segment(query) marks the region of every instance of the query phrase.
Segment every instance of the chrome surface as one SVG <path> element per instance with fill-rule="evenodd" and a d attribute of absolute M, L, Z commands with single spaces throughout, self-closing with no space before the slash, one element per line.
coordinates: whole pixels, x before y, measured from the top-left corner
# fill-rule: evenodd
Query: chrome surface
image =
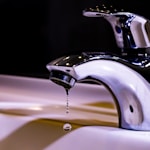
<path fill-rule="evenodd" d="M 88 8 L 83 11 L 83 15 L 87 17 L 102 17 L 106 19 L 110 24 L 114 32 L 116 42 L 119 48 L 135 48 L 133 49 L 141 48 L 145 48 L 150 46 L 150 37 L 149 35 L 150 31 L 149 29 L 150 23 L 149 19 L 146 18 L 142 16 L 132 13 L 128 12 L 124 12 L 124 10 L 118 10 L 112 6 L 106 6 L 103 4 L 104 5 L 97 6 L 94 8 Z"/>
<path fill-rule="evenodd" d="M 150 131 L 150 119 L 149 115 L 150 111 L 150 77 L 150 57 L 149 52 L 150 42 L 149 33 L 150 21 L 147 19 L 139 15 L 121 10 L 120 11 L 116 9 L 111 6 L 106 8 L 105 4 L 94 8 L 85 9 L 82 14 L 87 17 L 103 17 L 109 22 L 113 29 L 117 44 L 121 51 L 118 55 L 110 53 L 102 52 L 84 52 L 78 55 L 74 55 L 66 56 L 59 58 L 51 62 L 46 66 L 50 73 L 50 79 L 57 84 L 62 86 L 66 89 L 70 89 L 74 86 L 76 82 L 82 82 L 86 81 L 91 82 L 95 82 L 98 84 L 103 84 L 110 92 L 114 98 L 116 105 L 118 113 L 119 119 L 119 126 L 126 129 L 133 130 L 141 130 Z"/>
<path fill-rule="evenodd" d="M 103 84 L 110 92 L 114 98 L 116 105 L 119 117 L 119 126 L 126 129 L 133 130 L 143 130 L 150 131 L 150 119 L 149 115 L 150 111 L 150 87 L 149 83 L 138 71 L 138 69 L 147 72 L 149 62 L 147 59 L 147 63 L 144 64 L 142 60 L 137 62 L 128 60 L 118 56 L 104 53 L 83 53 L 79 55 L 72 55 L 61 58 L 49 63 L 46 67 L 50 72 L 50 79 L 54 79 L 52 81 L 68 89 L 74 86 L 75 82 L 90 81 L 95 81 L 96 83 Z M 142 58 L 144 59 L 144 55 Z M 73 83 L 69 81 L 73 81 Z"/>

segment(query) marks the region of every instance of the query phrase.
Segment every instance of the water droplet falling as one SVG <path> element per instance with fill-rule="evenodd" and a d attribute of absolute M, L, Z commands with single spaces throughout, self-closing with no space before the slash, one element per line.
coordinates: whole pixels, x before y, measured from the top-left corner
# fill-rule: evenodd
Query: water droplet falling
<path fill-rule="evenodd" d="M 70 113 L 69 112 L 69 91 L 70 90 L 66 89 L 66 97 L 67 95 L 66 100 L 66 114 Z"/>
<path fill-rule="evenodd" d="M 68 89 L 64 89 L 66 90 L 66 114 L 69 114 L 69 90 Z M 65 123 L 63 126 L 63 130 L 65 131 L 69 131 L 73 128 L 72 127 L 70 123 Z"/>
<path fill-rule="evenodd" d="M 72 128 L 71 124 L 67 123 L 66 122 L 63 126 L 64 131 L 70 131 Z"/>

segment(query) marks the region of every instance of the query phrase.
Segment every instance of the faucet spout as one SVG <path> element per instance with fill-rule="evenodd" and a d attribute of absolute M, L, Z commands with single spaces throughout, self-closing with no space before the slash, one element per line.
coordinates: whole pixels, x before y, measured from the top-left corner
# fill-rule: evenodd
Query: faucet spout
<path fill-rule="evenodd" d="M 113 55 L 113 56 L 105 53 L 97 54 L 87 53 L 83 53 L 80 55 L 75 55 L 65 56 L 57 59 L 47 64 L 47 68 L 50 72 L 50 80 L 68 89 L 72 88 L 76 82 L 79 82 L 83 80 L 91 81 L 92 80 L 99 83 L 104 85 L 112 94 L 114 98 L 116 104 L 119 117 L 119 124 L 120 128 L 132 130 L 137 130 L 150 131 L 150 116 L 149 118 L 150 110 L 150 86 L 148 81 L 140 74 L 129 66 L 133 64 L 125 65 L 129 63 L 120 57 Z"/>

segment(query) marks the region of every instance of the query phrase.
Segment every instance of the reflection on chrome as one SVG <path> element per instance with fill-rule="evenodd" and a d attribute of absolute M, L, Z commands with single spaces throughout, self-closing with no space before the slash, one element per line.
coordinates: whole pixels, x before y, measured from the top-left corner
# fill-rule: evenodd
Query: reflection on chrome
<path fill-rule="evenodd" d="M 149 86 L 150 78 L 149 79 L 150 71 L 150 57 L 149 53 L 150 41 L 150 21 L 142 16 L 128 12 L 119 11 L 111 6 L 109 8 L 103 5 L 101 6 L 96 6 L 96 8 L 91 8 L 83 10 L 83 15 L 87 17 L 102 17 L 108 21 L 112 27 L 119 50 L 117 54 L 108 53 L 108 50 L 103 52 L 82 52 L 81 54 L 66 56 L 57 59 L 51 62 L 46 66 L 50 73 L 50 80 L 63 87 L 68 90 L 74 86 L 76 82 L 89 81 L 87 82 L 93 81 L 97 83 L 102 84 L 108 89 L 114 98 L 116 105 L 118 113 L 119 119 L 119 126 L 122 128 L 134 130 L 141 130 L 150 131 L 150 116 L 149 118 L 150 110 L 150 84 Z"/>
<path fill-rule="evenodd" d="M 123 48 L 131 48 L 135 49 L 140 48 L 146 47 L 145 48 L 150 46 L 150 20 L 142 16 L 132 13 L 128 12 L 124 12 L 123 9 L 118 10 L 120 9 L 113 8 L 113 7 L 111 4 L 110 6 L 100 5 L 101 6 L 97 6 L 94 8 L 87 8 L 83 11 L 83 15 L 87 17 L 102 17 L 107 20 L 110 24 L 113 30 L 118 47 Z"/>
<path fill-rule="evenodd" d="M 150 111 L 150 99 L 149 101 L 150 93 L 150 87 L 149 83 L 139 72 L 141 69 L 146 72 L 148 68 L 144 64 L 140 63 L 130 62 L 130 61 L 121 57 L 110 54 L 104 53 L 99 53 L 85 52 L 79 55 L 71 55 L 65 59 L 65 56 L 57 59 L 47 64 L 47 68 L 50 72 L 50 79 L 57 84 L 62 86 L 67 89 L 72 88 L 76 82 L 89 81 L 93 81 L 97 83 L 102 84 L 108 89 L 113 96 L 115 101 L 119 117 L 119 126 L 122 128 L 136 130 L 150 130 L 150 119 L 149 115 Z M 143 58 L 144 60 L 144 55 Z"/>

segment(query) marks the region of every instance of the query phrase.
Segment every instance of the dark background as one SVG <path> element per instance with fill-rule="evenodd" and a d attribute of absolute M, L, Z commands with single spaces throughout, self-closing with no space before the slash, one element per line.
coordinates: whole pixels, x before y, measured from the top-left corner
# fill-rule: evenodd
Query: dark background
<path fill-rule="evenodd" d="M 0 74 L 8 74 L 23 75 L 41 77 L 48 78 L 48 72 L 45 66 L 52 60 L 62 55 L 74 53 L 82 51 L 99 51 L 107 49 L 111 51 L 117 51 L 117 47 L 114 38 L 112 30 L 108 23 L 104 19 L 88 18 L 82 16 L 82 10 L 88 7 L 92 7 L 97 5 L 101 3 L 111 4 L 115 7 L 122 8 L 126 11 L 132 12 L 146 17 L 150 20 L 150 10 L 146 8 L 149 6 L 148 1 L 144 0 L 140 1 L 134 0 L 100 0 L 34 0 L 0 0 Z"/>

